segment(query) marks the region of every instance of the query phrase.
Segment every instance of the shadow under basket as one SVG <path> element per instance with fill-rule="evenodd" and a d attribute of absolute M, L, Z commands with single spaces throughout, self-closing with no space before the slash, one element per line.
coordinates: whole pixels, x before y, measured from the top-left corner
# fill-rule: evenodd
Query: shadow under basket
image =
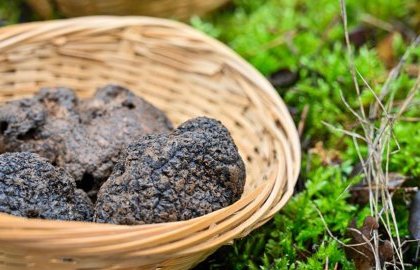
<path fill-rule="evenodd" d="M 232 243 L 234 239 L 243 237 L 266 222 L 281 209 L 292 195 L 300 166 L 300 146 L 297 131 L 287 108 L 267 80 L 252 67 L 223 44 L 181 23 L 160 19 L 144 17 L 108 17 L 104 16 L 32 23 L 0 28 L 0 102 L 30 96 L 44 86 L 65 86 L 74 88 L 80 97 L 92 96 L 97 87 L 110 83 L 115 83 L 127 87 L 159 108 L 166 112 L 175 125 L 197 116 L 209 116 L 220 120 L 230 131 L 246 164 L 247 172 L 245 191 L 241 199 L 232 205 L 207 215 L 187 221 L 132 226 L 32 219 L 0 214 L 0 269 L 188 269 L 199 263 L 221 246 Z"/>

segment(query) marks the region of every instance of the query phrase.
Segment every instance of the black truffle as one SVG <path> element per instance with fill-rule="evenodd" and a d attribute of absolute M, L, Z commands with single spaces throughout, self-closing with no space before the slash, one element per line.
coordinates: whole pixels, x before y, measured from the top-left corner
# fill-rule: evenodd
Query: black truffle
<path fill-rule="evenodd" d="M 102 183 L 109 177 L 122 149 L 131 142 L 148 134 L 154 133 L 167 132 L 172 129 L 172 125 L 164 113 L 143 99 L 135 95 L 129 90 L 119 86 L 113 85 L 108 85 L 98 90 L 93 98 L 83 102 L 80 107 L 80 112 L 82 119 L 82 124 L 85 128 L 86 132 L 86 137 L 89 144 L 86 148 L 90 151 L 83 153 L 84 159 L 81 163 L 87 165 L 83 169 L 85 180 L 89 180 L 89 177 L 93 178 L 95 187 L 93 189 L 97 191 Z"/>
<path fill-rule="evenodd" d="M 74 179 L 62 169 L 57 168 L 52 165 L 45 159 L 36 154 L 25 152 L 18 153 L 6 153 L 0 155 L 0 212 L 8 213 L 13 215 L 34 218 L 85 221 L 91 221 L 93 214 L 93 205 L 86 193 L 81 190 L 77 189 Z"/>
<path fill-rule="evenodd" d="M 43 106 L 33 99 L 23 99 L 6 103 L 0 106 L 0 153 L 8 151 L 11 149 L 18 149 L 20 146 L 22 141 L 34 136 L 35 131 L 41 126 L 45 124 L 47 114 Z"/>
<path fill-rule="evenodd" d="M 85 151 L 86 147 L 86 132 L 80 124 L 81 120 L 78 111 L 78 100 L 74 93 L 71 89 L 63 88 L 52 88 L 48 89 L 42 89 L 31 99 L 17 100 L 6 103 L 0 107 L 0 122 L 4 123 L 4 130 L 0 135 L 1 148 L 2 152 L 29 152 L 36 153 L 46 158 L 52 163 L 68 170 L 71 175 L 80 179 L 80 172 L 71 169 L 73 163 L 80 163 L 80 158 L 84 156 L 78 151 Z M 84 169 L 80 166 L 79 170 Z"/>
<path fill-rule="evenodd" d="M 203 215 L 227 206 L 238 200 L 243 192 L 245 180 L 245 166 L 228 131 L 219 121 L 203 117 L 199 117 L 186 122 L 171 133 L 165 133 L 149 135 L 128 146 L 117 163 L 111 176 L 100 189 L 95 209 L 94 221 L 98 222 L 120 224 L 132 224 L 155 223 L 185 220 Z"/>
<path fill-rule="evenodd" d="M 163 132 L 171 130 L 171 124 L 164 113 L 126 89 L 118 86 L 108 85 L 98 90 L 92 99 L 80 102 L 72 90 L 65 88 L 55 88 L 43 89 L 31 99 L 13 101 L 0 106 L 0 152 L 26 151 L 36 153 L 46 158 L 53 164 L 63 168 L 74 178 L 80 187 L 89 192 L 90 197 L 94 198 L 99 187 L 110 175 L 122 148 L 130 142 L 147 134 L 155 132 Z"/>

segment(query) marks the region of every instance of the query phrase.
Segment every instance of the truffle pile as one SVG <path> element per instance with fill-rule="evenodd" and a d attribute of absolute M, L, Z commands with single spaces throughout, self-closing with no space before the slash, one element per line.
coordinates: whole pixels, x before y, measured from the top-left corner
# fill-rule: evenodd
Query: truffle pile
<path fill-rule="evenodd" d="M 173 130 L 172 125 L 163 112 L 125 88 L 111 84 L 99 89 L 91 99 L 79 100 L 71 89 L 63 88 L 42 89 L 32 98 L 13 101 L 0 105 L 0 211 L 19 216 L 49 219 L 78 220 L 120 224 L 143 224 L 185 220 L 203 215 L 230 205 L 239 199 L 243 191 L 245 180 L 245 166 L 228 131 L 219 121 L 204 117 L 189 120 Z"/>
<path fill-rule="evenodd" d="M 93 213 L 93 205 L 84 191 L 77 189 L 74 179 L 66 172 L 62 169 L 53 166 L 45 159 L 36 154 L 25 152 L 18 153 L 7 153 L 0 155 L 0 212 L 3 212 L 18 216 L 37 218 L 85 221 L 91 221 Z"/>
<path fill-rule="evenodd" d="M 118 86 L 108 85 L 98 90 L 93 98 L 83 101 L 79 101 L 72 89 L 62 88 L 53 88 L 43 89 L 31 99 L 25 99 L 9 102 L 0 107 L 0 152 L 32 152 L 46 158 L 53 164 L 66 170 L 75 180 L 78 186 L 88 192 L 90 196 L 94 198 L 101 184 L 109 177 L 121 151 L 125 144 L 136 138 L 152 133 L 170 131 L 172 126 L 165 114 L 144 100 L 134 95 L 131 91 Z"/>

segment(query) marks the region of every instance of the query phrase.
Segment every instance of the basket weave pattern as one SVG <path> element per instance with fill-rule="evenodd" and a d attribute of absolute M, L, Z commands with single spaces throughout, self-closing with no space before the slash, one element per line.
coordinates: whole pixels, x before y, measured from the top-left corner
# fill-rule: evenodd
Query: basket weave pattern
<path fill-rule="evenodd" d="M 175 125 L 194 117 L 203 115 L 220 119 L 231 132 L 247 167 L 247 177 L 245 191 L 241 199 L 233 205 L 204 216 L 186 221 L 168 223 L 132 226 L 28 219 L 0 214 L 0 269 L 190 269 L 222 245 L 230 243 L 233 239 L 242 237 L 269 220 L 291 197 L 300 166 L 300 147 L 296 129 L 286 107 L 270 84 L 253 68 L 224 45 L 183 24 L 161 19 L 142 17 L 108 17 L 104 16 L 25 24 L 0 29 L 0 102 L 30 96 L 42 86 L 67 86 L 75 89 L 81 98 L 91 96 L 97 87 L 110 83 L 116 83 L 127 87 L 166 112 Z"/>

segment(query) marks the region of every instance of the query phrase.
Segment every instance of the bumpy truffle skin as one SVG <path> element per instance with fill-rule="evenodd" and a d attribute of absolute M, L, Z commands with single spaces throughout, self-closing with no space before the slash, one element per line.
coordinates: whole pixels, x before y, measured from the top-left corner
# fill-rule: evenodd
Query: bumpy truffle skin
<path fill-rule="evenodd" d="M 245 166 L 232 139 L 228 130 L 218 121 L 210 118 L 201 117 L 187 121 L 171 133 L 166 133 L 149 135 L 131 145 L 124 151 L 111 176 L 100 189 L 95 209 L 94 221 L 103 223 L 130 224 L 155 223 L 185 220 L 203 215 L 227 206 L 238 200 L 243 192 L 245 181 Z"/>
<path fill-rule="evenodd" d="M 71 152 L 72 148 L 78 148 L 80 144 L 74 145 L 68 145 L 68 139 L 78 134 L 78 137 L 83 136 L 83 131 L 80 125 L 80 118 L 77 110 L 78 104 L 78 100 L 73 91 L 66 88 L 46 88 L 41 90 L 31 99 L 12 101 L 0 106 L 0 123 L 2 123 L 3 129 L 0 135 L 1 152 L 21 152 L 26 151 L 36 153 L 46 158 L 52 163 L 61 166 L 73 156 Z"/>
<path fill-rule="evenodd" d="M 46 118 L 46 112 L 41 104 L 31 99 L 21 99 L 23 100 L 13 101 L 5 104 L 0 107 L 0 153 L 4 152 L 12 148 L 17 148 L 24 139 L 30 137 L 38 127 L 44 125 Z"/>
<path fill-rule="evenodd" d="M 84 190 L 89 191 L 89 195 L 93 198 L 101 185 L 110 175 L 122 148 L 132 141 L 149 133 L 170 131 L 172 127 L 164 113 L 126 89 L 118 86 L 108 85 L 98 90 L 93 98 L 80 102 L 72 90 L 65 88 L 51 88 L 43 89 L 31 99 L 13 101 L 0 106 L 0 153 L 5 152 L 26 151 L 36 153 L 46 158 L 53 164 L 63 168 L 71 175 Z"/>
<path fill-rule="evenodd" d="M 82 103 L 80 110 L 82 118 L 82 123 L 86 128 L 87 136 L 92 143 L 90 151 L 94 156 L 90 157 L 93 161 L 86 160 L 85 162 L 90 165 L 84 171 L 90 175 L 95 179 L 105 180 L 109 177 L 122 149 L 131 142 L 144 136 L 153 133 L 168 132 L 172 129 L 172 125 L 164 113 L 143 99 L 135 95 L 127 89 L 116 85 L 108 85 L 102 88 L 99 88 L 94 97 Z"/>
<path fill-rule="evenodd" d="M 82 190 L 76 189 L 76 185 L 74 179 L 62 169 L 57 168 L 52 165 L 45 159 L 36 154 L 25 152 L 7 153 L 0 155 L 0 212 L 6 213 L 18 216 L 33 218 L 84 221 L 91 221 L 93 216 L 93 204 L 87 196 Z"/>

